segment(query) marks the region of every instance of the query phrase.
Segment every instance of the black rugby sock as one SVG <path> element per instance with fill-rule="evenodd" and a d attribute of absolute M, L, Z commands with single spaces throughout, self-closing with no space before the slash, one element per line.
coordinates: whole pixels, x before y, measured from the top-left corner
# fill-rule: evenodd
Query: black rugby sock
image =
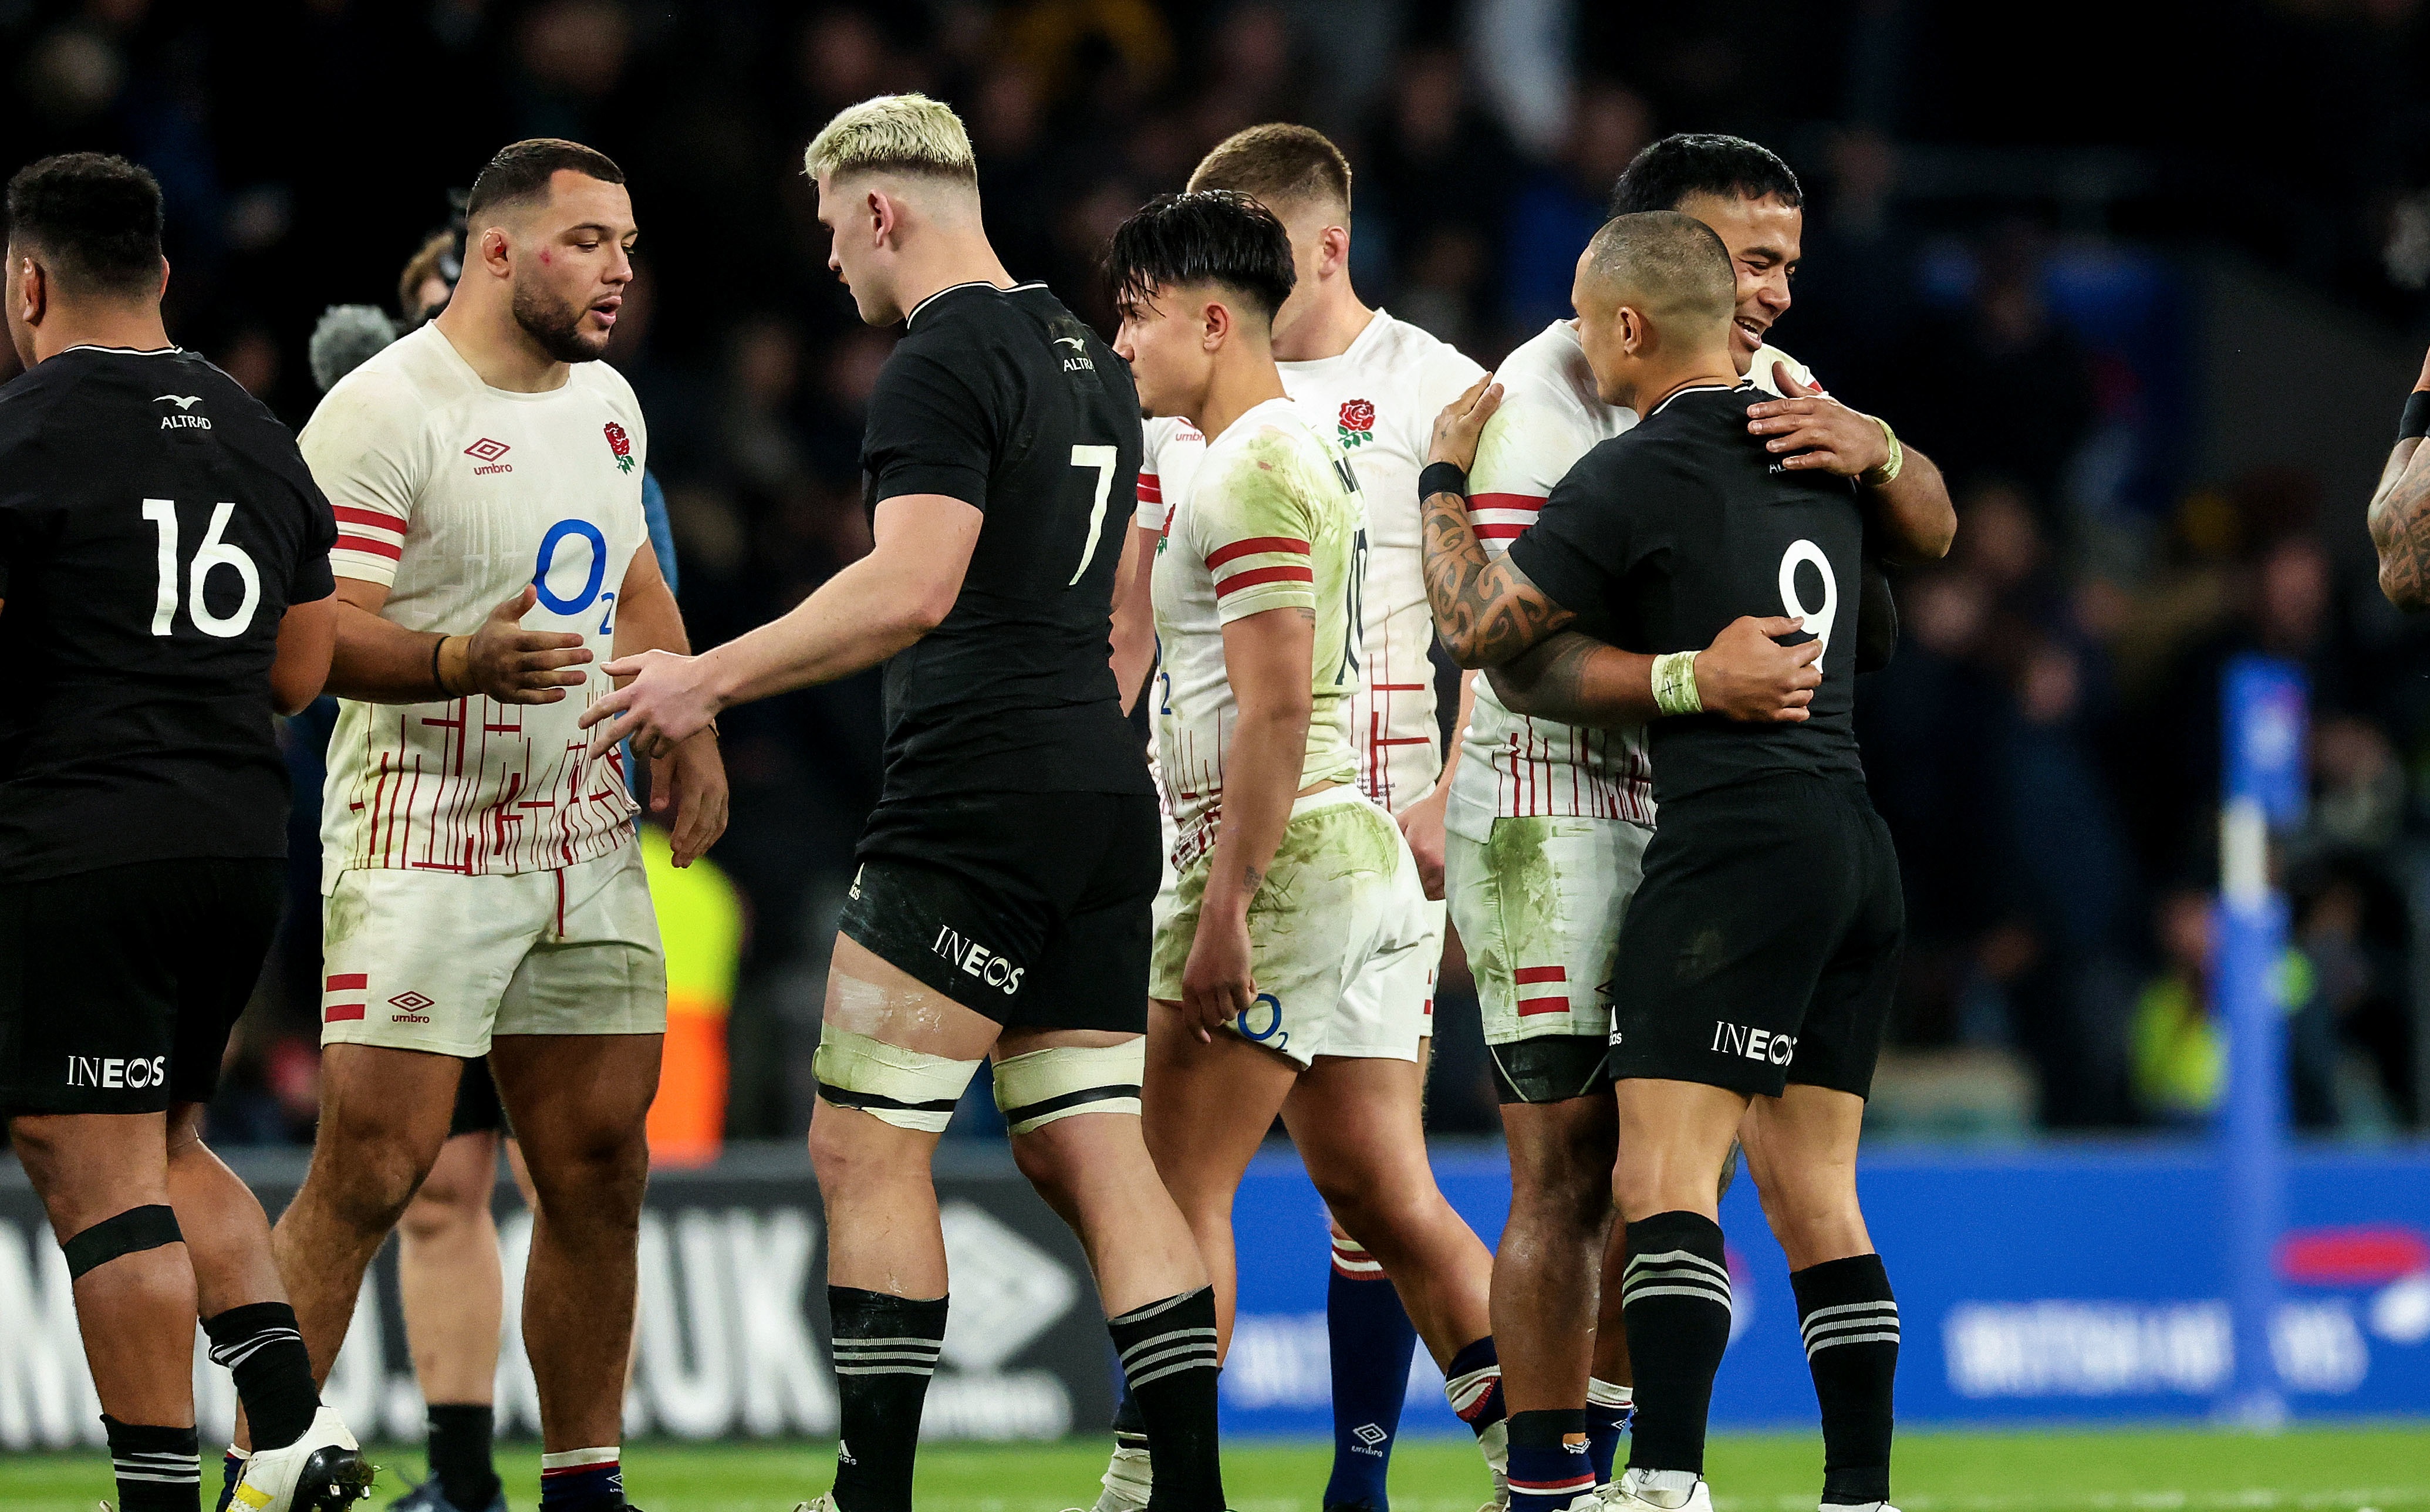
<path fill-rule="evenodd" d="M 493 1461 L 494 1410 L 487 1404 L 430 1404 L 426 1411 L 429 1470 L 448 1502 L 463 1512 L 486 1512 L 502 1487 Z"/>
<path fill-rule="evenodd" d="M 832 1340 L 841 1405 L 841 1432 L 834 1496 L 842 1512 L 911 1512 L 912 1475 L 926 1389 L 936 1366 L 947 1321 L 948 1298 L 911 1299 L 851 1288 L 829 1286 Z"/>
<path fill-rule="evenodd" d="M 1711 1220 L 1687 1211 L 1670 1211 L 1627 1225 L 1622 1302 L 1635 1379 L 1635 1411 L 1628 1465 L 1635 1469 L 1702 1472 L 1712 1383 L 1729 1338 L 1731 1294 L 1721 1227 Z"/>
<path fill-rule="evenodd" d="M 102 1415 L 116 1482 L 119 1512 L 198 1512 L 200 1493 L 199 1440 L 196 1428 L 131 1424 Z"/>
<path fill-rule="evenodd" d="M 291 1305 L 284 1302 L 264 1302 L 230 1308 L 202 1321 L 210 1342 L 209 1358 L 231 1371 L 245 1413 L 256 1453 L 291 1446 L 308 1430 L 320 1405 L 308 1354 Z"/>
<path fill-rule="evenodd" d="M 1825 1451 L 1825 1480 L 1821 1501 L 1825 1505 L 1863 1505 L 1889 1499 L 1889 1459 L 1893 1434 L 1892 1387 L 1900 1339 L 1899 1315 L 1883 1263 L 1877 1253 L 1823 1262 L 1790 1274 L 1806 1349 L 1821 1411 Z"/>
<path fill-rule="evenodd" d="M 1108 1321 L 1107 1329 L 1124 1370 L 1128 1404 L 1135 1409 L 1151 1455 L 1152 1491 L 1148 1504 L 1153 1512 L 1222 1512 L 1224 1503 L 1218 1449 L 1216 1315 L 1211 1286 L 1153 1303 Z"/>

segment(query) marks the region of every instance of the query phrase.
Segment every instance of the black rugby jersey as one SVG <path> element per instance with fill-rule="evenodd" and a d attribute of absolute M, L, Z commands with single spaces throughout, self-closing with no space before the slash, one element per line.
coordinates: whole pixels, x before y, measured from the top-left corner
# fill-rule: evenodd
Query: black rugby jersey
<path fill-rule="evenodd" d="M 1803 615 L 1805 633 L 1827 642 L 1808 720 L 1794 723 L 1739 723 L 1716 715 L 1662 718 L 1648 725 L 1657 805 L 1770 772 L 1862 776 L 1853 715 L 1862 573 L 1863 523 L 1852 480 L 1817 471 L 1786 469 L 1747 428 L 1746 409 L 1773 396 L 1745 384 L 1684 390 L 1665 399 L 1634 428 L 1595 447 L 1555 487 L 1536 523 L 1510 546 L 1510 557 L 1547 596 L 1580 618 L 1577 628 L 1626 649 L 1654 654 L 1702 649 L 1739 616 Z"/>
<path fill-rule="evenodd" d="M 937 628 L 887 663 L 884 801 L 981 790 L 1154 793 L 1139 740 L 1123 714 L 1110 667 L 1110 598 L 1127 532 L 1142 447 L 1139 405 L 1127 367 L 1040 283 L 1003 290 L 976 282 L 941 290 L 917 306 L 871 397 L 862 457 L 868 507 L 903 494 L 941 493 L 983 510 L 984 519 L 957 603 Z"/>
<path fill-rule="evenodd" d="M 286 427 L 233 380 L 195 354 L 76 347 L 39 363 L 0 390 L 0 661 L 11 683 L 0 706 L 0 880 L 31 880 L 160 858 L 284 856 L 287 851 L 288 779 L 276 740 L 269 676 L 285 609 L 330 595 L 334 519 Z"/>

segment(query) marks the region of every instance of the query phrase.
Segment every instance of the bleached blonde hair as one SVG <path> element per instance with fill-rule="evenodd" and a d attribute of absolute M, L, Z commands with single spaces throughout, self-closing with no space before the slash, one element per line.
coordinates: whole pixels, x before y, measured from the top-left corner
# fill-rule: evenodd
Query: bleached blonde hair
<path fill-rule="evenodd" d="M 806 173 L 813 179 L 857 173 L 892 173 L 950 179 L 974 187 L 976 183 L 974 153 L 962 121 L 949 107 L 918 92 L 875 97 L 841 109 L 809 142 L 805 155 Z"/>

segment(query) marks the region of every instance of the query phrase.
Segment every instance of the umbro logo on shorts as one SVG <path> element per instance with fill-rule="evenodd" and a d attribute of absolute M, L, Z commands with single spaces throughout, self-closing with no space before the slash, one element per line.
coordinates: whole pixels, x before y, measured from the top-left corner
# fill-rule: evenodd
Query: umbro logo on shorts
<path fill-rule="evenodd" d="M 424 1010 L 434 1005 L 434 1001 L 417 991 L 409 990 L 391 997 L 389 1001 L 390 1005 L 401 1010 L 391 1016 L 391 1022 L 428 1023 L 430 1020 Z"/>
<path fill-rule="evenodd" d="M 166 1083 L 166 1055 L 146 1058 L 97 1057 L 72 1055 L 68 1057 L 67 1086 L 72 1087 L 139 1089 Z"/>
<path fill-rule="evenodd" d="M 1789 1065 L 1793 1060 L 1797 1037 L 1717 1021 L 1711 1049 L 1716 1053 L 1780 1066 Z"/>
<path fill-rule="evenodd" d="M 935 954 L 954 963 L 963 972 L 1009 995 L 1018 991 L 1025 969 L 1014 965 L 1006 957 L 974 941 L 964 939 L 949 926 L 941 926 L 931 948 Z"/>

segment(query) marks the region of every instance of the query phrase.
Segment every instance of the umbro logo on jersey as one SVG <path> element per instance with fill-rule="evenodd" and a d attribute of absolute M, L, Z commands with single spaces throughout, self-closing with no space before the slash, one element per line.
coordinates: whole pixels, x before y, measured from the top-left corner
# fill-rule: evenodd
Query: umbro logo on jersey
<path fill-rule="evenodd" d="M 512 473 L 512 465 L 499 460 L 511 449 L 508 444 L 484 437 L 464 449 L 464 454 L 485 464 L 474 469 L 474 475 Z"/>
<path fill-rule="evenodd" d="M 168 403 L 176 407 L 177 413 L 161 416 L 160 429 L 187 429 L 208 430 L 212 428 L 210 420 L 207 416 L 190 413 L 193 407 L 201 401 L 201 395 L 164 394 L 156 397 L 154 403 Z"/>
<path fill-rule="evenodd" d="M 960 970 L 1008 995 L 1018 991 L 1025 969 L 1015 965 L 1006 957 L 974 941 L 966 939 L 949 926 L 941 926 L 932 946 L 934 953 L 957 966 Z"/>

